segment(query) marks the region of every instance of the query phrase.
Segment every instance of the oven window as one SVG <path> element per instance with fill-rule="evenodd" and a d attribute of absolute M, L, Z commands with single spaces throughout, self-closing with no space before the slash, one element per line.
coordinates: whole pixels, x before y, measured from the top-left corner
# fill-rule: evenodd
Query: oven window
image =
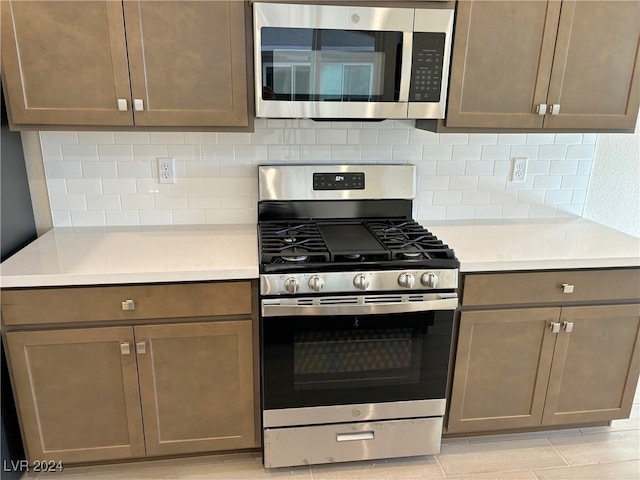
<path fill-rule="evenodd" d="M 294 334 L 294 389 L 352 388 L 356 386 L 395 385 L 415 382 L 419 379 L 421 359 L 421 339 L 415 336 L 412 329 L 353 330 L 322 332 L 303 332 Z"/>
<path fill-rule="evenodd" d="M 356 316 L 298 316 L 261 318 L 262 393 L 264 409 L 272 409 L 434 399 L 445 398 L 450 356 L 454 311 L 430 311 Z"/>
<path fill-rule="evenodd" d="M 364 102 L 397 101 L 399 93 L 400 69 L 403 36 L 401 32 L 391 32 L 344 30 L 264 27 L 261 31 L 262 100 Z"/>

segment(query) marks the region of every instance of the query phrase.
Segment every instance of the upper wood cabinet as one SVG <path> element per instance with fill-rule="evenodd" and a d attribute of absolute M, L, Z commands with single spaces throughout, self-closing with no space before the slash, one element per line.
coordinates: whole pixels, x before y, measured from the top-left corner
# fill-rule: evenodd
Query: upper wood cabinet
<path fill-rule="evenodd" d="M 632 1 L 500 1 L 470 0 L 458 3 L 454 41 L 448 109 L 445 122 L 446 127 L 488 128 L 634 130 L 640 102 L 640 3 Z"/>
<path fill-rule="evenodd" d="M 247 59 L 245 36 L 245 3 L 240 1 L 133 1 L 90 0 L 81 3 L 74 1 L 2 1 L 2 72 L 12 122 L 16 125 L 193 126 L 248 126 Z"/>

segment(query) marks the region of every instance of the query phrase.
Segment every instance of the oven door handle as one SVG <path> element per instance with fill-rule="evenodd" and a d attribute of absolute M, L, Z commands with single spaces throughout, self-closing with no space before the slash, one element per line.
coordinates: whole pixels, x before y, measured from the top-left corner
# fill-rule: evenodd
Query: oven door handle
<path fill-rule="evenodd" d="M 337 315 L 363 315 L 386 314 L 442 310 L 455 310 L 458 306 L 457 294 L 452 296 L 448 295 L 437 296 L 442 298 L 419 301 L 387 302 L 365 302 L 364 297 L 360 297 L 357 303 L 313 304 L 273 304 L 262 302 L 262 317 L 289 316 L 304 315 L 308 316 Z"/>

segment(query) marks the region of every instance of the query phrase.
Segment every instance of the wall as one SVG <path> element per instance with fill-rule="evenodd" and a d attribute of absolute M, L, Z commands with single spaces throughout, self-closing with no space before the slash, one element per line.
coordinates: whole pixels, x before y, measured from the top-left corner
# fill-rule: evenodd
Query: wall
<path fill-rule="evenodd" d="M 598 136 L 592 176 L 589 184 L 584 213 L 585 217 L 632 235 L 640 237 L 640 115 L 634 134 L 602 134 Z"/>
<path fill-rule="evenodd" d="M 582 214 L 597 134 L 436 134 L 414 129 L 414 121 L 354 122 L 314 122 L 307 120 L 256 120 L 255 133 L 91 132 L 44 132 L 40 134 L 54 226 L 128 225 L 255 222 L 256 218 L 257 188 L 257 165 L 264 163 L 389 163 L 413 163 L 417 166 L 418 188 L 414 216 L 421 220 L 450 219 L 550 218 Z M 176 158 L 178 181 L 173 185 L 158 185 L 155 158 L 170 155 Z M 525 183 L 509 183 L 510 157 L 529 156 L 529 173 Z"/>

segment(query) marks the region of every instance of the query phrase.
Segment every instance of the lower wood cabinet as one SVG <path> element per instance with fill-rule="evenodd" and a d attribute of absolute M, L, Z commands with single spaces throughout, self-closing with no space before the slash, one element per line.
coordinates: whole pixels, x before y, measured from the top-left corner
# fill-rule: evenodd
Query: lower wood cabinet
<path fill-rule="evenodd" d="M 640 304 L 626 305 L 540 308 L 502 309 L 461 312 L 459 336 L 449 413 L 448 432 L 455 433 L 504 430 L 546 426 L 604 422 L 629 416 L 640 371 Z"/>
<path fill-rule="evenodd" d="M 8 332 L 6 337 L 15 391 L 28 459 L 79 462 L 256 447 L 253 385 L 252 320 L 246 320 L 135 326 Z"/>

